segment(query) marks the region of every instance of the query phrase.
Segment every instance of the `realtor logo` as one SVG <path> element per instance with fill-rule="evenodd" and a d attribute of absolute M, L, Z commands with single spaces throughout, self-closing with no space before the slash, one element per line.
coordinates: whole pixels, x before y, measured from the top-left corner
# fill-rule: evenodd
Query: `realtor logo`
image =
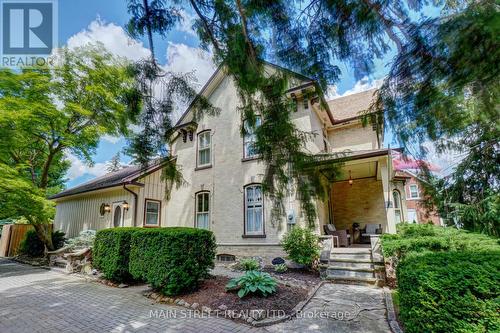
<path fill-rule="evenodd" d="M 3 56 L 14 55 L 49 55 L 55 45 L 57 33 L 56 27 L 57 15 L 57 4 L 56 0 L 33 0 L 29 1 L 17 0 L 0 0 L 1 4 L 1 23 L 2 52 Z"/>

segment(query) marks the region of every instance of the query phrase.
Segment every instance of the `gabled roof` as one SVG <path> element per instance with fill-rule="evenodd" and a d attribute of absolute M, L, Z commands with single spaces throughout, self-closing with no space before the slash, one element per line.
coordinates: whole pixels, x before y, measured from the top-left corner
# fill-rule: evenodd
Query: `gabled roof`
<path fill-rule="evenodd" d="M 193 122 L 193 118 L 190 112 L 192 107 L 196 101 L 199 96 L 203 96 L 208 97 L 213 91 L 216 87 L 218 82 L 219 82 L 225 77 L 226 73 L 224 65 L 220 65 L 217 69 L 212 75 L 197 95 L 197 96 L 189 105 L 177 122 L 174 128 L 180 128 L 184 126 Z M 277 70 L 285 71 L 291 75 L 303 81 L 299 87 L 293 87 L 287 91 L 289 91 L 297 89 L 303 86 L 309 86 L 313 85 L 319 92 L 320 98 L 324 101 L 323 93 L 315 80 L 302 74 L 296 72 L 272 63 L 265 61 L 263 61 L 264 64 Z M 332 119 L 328 103 L 324 102 L 325 106 L 330 119 Z"/>
<path fill-rule="evenodd" d="M 126 167 L 115 172 L 111 172 L 74 187 L 65 190 L 48 198 L 50 199 L 56 199 L 73 195 L 86 193 L 89 192 L 128 184 L 132 184 L 142 177 L 152 172 L 159 170 L 164 165 L 164 160 L 157 159 L 151 162 L 148 166 L 144 167 L 137 165 Z"/>
<path fill-rule="evenodd" d="M 358 118 L 362 115 L 364 111 L 368 110 L 370 106 L 376 98 L 377 89 L 371 89 L 369 90 L 333 99 L 328 102 L 331 111 L 336 124 L 341 122 Z"/>

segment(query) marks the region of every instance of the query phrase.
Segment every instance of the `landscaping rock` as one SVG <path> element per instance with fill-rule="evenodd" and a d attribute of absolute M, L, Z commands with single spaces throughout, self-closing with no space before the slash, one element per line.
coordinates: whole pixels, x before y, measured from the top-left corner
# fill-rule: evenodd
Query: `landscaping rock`
<path fill-rule="evenodd" d="M 278 265 L 286 263 L 284 262 L 286 261 L 282 258 L 280 257 L 276 257 L 278 258 L 274 258 L 272 261 L 273 266 L 274 265 Z"/>
<path fill-rule="evenodd" d="M 246 320 L 247 323 L 251 324 L 254 320 L 252 317 L 248 317 Z"/>
<path fill-rule="evenodd" d="M 184 302 L 183 306 L 185 307 L 189 307 L 188 308 L 192 305 L 190 303 L 186 302 Z"/>
<path fill-rule="evenodd" d="M 202 312 L 209 313 L 212 311 L 211 308 L 210 308 L 206 306 L 202 306 Z"/>
<path fill-rule="evenodd" d="M 197 309 L 199 306 L 199 304 L 197 303 L 193 303 L 191 306 L 192 309 Z"/>
<path fill-rule="evenodd" d="M 185 301 L 181 299 L 182 300 L 178 300 L 180 301 L 176 303 L 179 305 L 182 306 L 186 303 Z"/>
<path fill-rule="evenodd" d="M 222 311 L 225 311 L 229 308 L 225 305 L 223 304 L 219 306 L 218 309 Z"/>
<path fill-rule="evenodd" d="M 251 310 L 250 312 L 250 316 L 255 320 L 261 320 L 265 318 L 265 310 Z"/>
<path fill-rule="evenodd" d="M 122 283 L 118 285 L 118 288 L 125 288 L 129 287 L 129 285 Z"/>

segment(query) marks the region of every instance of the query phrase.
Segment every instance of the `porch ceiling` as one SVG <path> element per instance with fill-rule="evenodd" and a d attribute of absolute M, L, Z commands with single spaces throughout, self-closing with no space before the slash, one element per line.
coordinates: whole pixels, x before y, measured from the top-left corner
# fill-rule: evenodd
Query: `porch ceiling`
<path fill-rule="evenodd" d="M 335 182 L 348 180 L 351 175 L 352 180 L 353 179 L 368 178 L 373 177 L 373 178 L 377 176 L 377 161 L 374 161 L 362 162 L 361 161 L 356 163 L 347 163 L 341 167 L 340 174 L 336 175 Z"/>

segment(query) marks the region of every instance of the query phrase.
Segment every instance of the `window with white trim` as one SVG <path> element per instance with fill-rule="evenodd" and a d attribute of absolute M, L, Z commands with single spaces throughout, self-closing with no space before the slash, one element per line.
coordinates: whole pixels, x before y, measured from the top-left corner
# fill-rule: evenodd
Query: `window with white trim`
<path fill-rule="evenodd" d="M 210 196 L 209 192 L 201 192 L 196 195 L 196 206 L 195 227 L 203 229 L 210 229 Z"/>
<path fill-rule="evenodd" d="M 200 167 L 207 166 L 211 165 L 211 132 L 209 131 L 205 131 L 198 134 L 198 149 L 197 166 Z"/>
<path fill-rule="evenodd" d="M 418 187 L 416 184 L 411 184 L 409 185 L 410 193 L 410 198 L 414 199 L 419 198 Z"/>
<path fill-rule="evenodd" d="M 145 199 L 145 220 L 144 222 L 145 226 L 159 226 L 160 222 L 160 202 L 158 201 Z"/>
<path fill-rule="evenodd" d="M 413 223 L 418 223 L 418 219 L 416 210 L 414 209 L 409 209 L 407 210 L 408 218 L 408 222 Z"/>
<path fill-rule="evenodd" d="M 262 186 L 257 184 L 255 185 L 250 185 L 245 187 L 245 235 L 264 235 L 264 222 L 263 199 Z"/>
<path fill-rule="evenodd" d="M 255 129 L 259 127 L 261 124 L 261 118 L 260 116 L 256 116 L 255 122 L 254 126 L 251 126 L 248 120 L 244 120 L 244 132 L 245 130 L 244 139 L 244 158 L 250 158 L 255 157 L 258 155 L 256 151 L 255 144 L 256 140 Z"/>
<path fill-rule="evenodd" d="M 401 197 L 399 191 L 395 190 L 393 192 L 394 209 L 395 219 L 395 223 L 399 223 L 402 222 L 401 202 Z"/>

